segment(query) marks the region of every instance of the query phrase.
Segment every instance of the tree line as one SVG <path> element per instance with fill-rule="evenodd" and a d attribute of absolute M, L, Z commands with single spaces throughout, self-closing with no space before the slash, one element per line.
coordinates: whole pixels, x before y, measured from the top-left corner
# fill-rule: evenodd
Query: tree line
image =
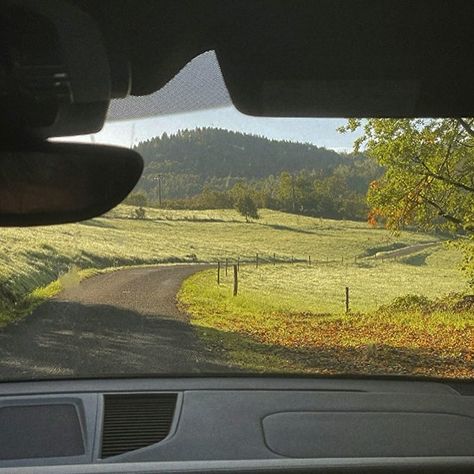
<path fill-rule="evenodd" d="M 322 176 L 317 173 L 304 170 L 297 173 L 282 172 L 277 176 L 270 176 L 261 180 L 237 180 L 233 186 L 224 190 L 206 184 L 201 192 L 191 197 L 170 199 L 166 197 L 166 192 L 163 192 L 164 198 L 161 204 L 156 200 L 155 195 L 142 192 L 132 193 L 126 201 L 127 203 L 142 206 L 160 207 L 170 209 L 192 209 L 197 210 L 234 208 L 238 200 L 243 196 L 247 196 L 252 199 L 256 207 L 272 209 L 312 216 L 339 219 L 366 220 L 369 212 L 366 196 L 369 185 L 379 174 L 379 170 L 364 166 L 357 168 L 341 165 L 327 176 Z M 164 184 L 167 179 L 165 175 L 162 180 Z"/>

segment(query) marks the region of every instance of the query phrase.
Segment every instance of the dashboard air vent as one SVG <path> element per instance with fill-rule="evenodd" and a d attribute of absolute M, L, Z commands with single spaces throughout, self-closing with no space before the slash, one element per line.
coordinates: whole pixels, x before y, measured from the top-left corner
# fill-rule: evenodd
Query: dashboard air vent
<path fill-rule="evenodd" d="M 104 396 L 104 409 L 101 458 L 114 456 L 151 445 L 163 440 L 169 434 L 177 402 L 177 394 L 163 393 L 153 394 L 112 394 Z"/>

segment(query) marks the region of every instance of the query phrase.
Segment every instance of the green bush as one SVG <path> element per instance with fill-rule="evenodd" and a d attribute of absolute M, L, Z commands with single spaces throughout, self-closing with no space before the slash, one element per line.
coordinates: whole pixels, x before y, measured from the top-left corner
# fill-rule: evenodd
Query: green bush
<path fill-rule="evenodd" d="M 421 295 L 409 294 L 395 298 L 390 304 L 379 307 L 379 311 L 386 312 L 416 312 L 431 313 L 436 311 L 455 312 L 463 312 L 474 311 L 474 295 L 455 292 L 451 292 L 444 296 L 433 299 Z"/>
<path fill-rule="evenodd" d="M 127 204 L 142 207 L 146 207 L 148 202 L 147 197 L 144 193 L 140 192 L 133 192 L 135 193 L 131 193 L 125 200 L 124 203 Z"/>
<path fill-rule="evenodd" d="M 431 310 L 434 302 L 425 296 L 413 294 L 408 294 L 396 298 L 389 304 L 382 307 L 383 310 L 398 311 L 402 312 L 407 311 L 421 311 L 425 312 Z"/>

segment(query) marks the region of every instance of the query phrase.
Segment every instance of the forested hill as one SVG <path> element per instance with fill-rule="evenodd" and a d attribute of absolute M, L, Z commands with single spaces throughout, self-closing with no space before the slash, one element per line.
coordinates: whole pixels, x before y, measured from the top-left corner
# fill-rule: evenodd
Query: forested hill
<path fill-rule="evenodd" d="M 143 195 L 137 202 L 135 195 L 129 198 L 129 203 L 146 201 L 150 204 L 173 208 L 204 209 L 233 207 L 238 196 L 244 192 L 252 197 L 257 206 L 323 217 L 365 219 L 368 211 L 366 196 L 369 183 L 380 177 L 382 171 L 375 162 L 365 157 L 339 154 L 334 151 L 308 144 L 271 140 L 262 137 L 212 128 L 179 131 L 176 135 L 163 135 L 138 144 L 135 148 L 145 159 L 145 171 L 134 193 Z"/>
<path fill-rule="evenodd" d="M 271 140 L 258 136 L 214 128 L 199 128 L 201 129 L 178 131 L 175 135 L 156 137 L 137 145 L 136 150 L 143 156 L 146 166 L 145 174 L 154 173 L 173 173 L 197 175 L 203 177 L 214 177 L 221 178 L 234 177 L 256 179 L 279 174 L 283 171 L 294 172 L 302 170 L 322 170 L 327 171 L 333 169 L 338 165 L 348 161 L 348 159 L 334 151 L 308 144 Z"/>

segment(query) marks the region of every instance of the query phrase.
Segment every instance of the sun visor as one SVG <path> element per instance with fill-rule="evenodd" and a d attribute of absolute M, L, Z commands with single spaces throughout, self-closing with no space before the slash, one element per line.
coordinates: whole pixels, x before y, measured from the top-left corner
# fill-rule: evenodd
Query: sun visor
<path fill-rule="evenodd" d="M 235 17 L 236 33 L 228 36 L 217 50 L 217 55 L 232 101 L 241 112 L 259 116 L 354 117 L 442 117 L 471 116 L 474 110 L 474 95 L 472 91 L 474 80 L 474 27 L 473 8 L 466 2 L 409 2 L 405 1 L 351 2 L 336 0 L 313 2 L 310 9 L 307 2 L 294 2 L 290 10 L 285 3 L 274 2 L 271 12 L 264 2 L 255 7 L 251 16 Z"/>

